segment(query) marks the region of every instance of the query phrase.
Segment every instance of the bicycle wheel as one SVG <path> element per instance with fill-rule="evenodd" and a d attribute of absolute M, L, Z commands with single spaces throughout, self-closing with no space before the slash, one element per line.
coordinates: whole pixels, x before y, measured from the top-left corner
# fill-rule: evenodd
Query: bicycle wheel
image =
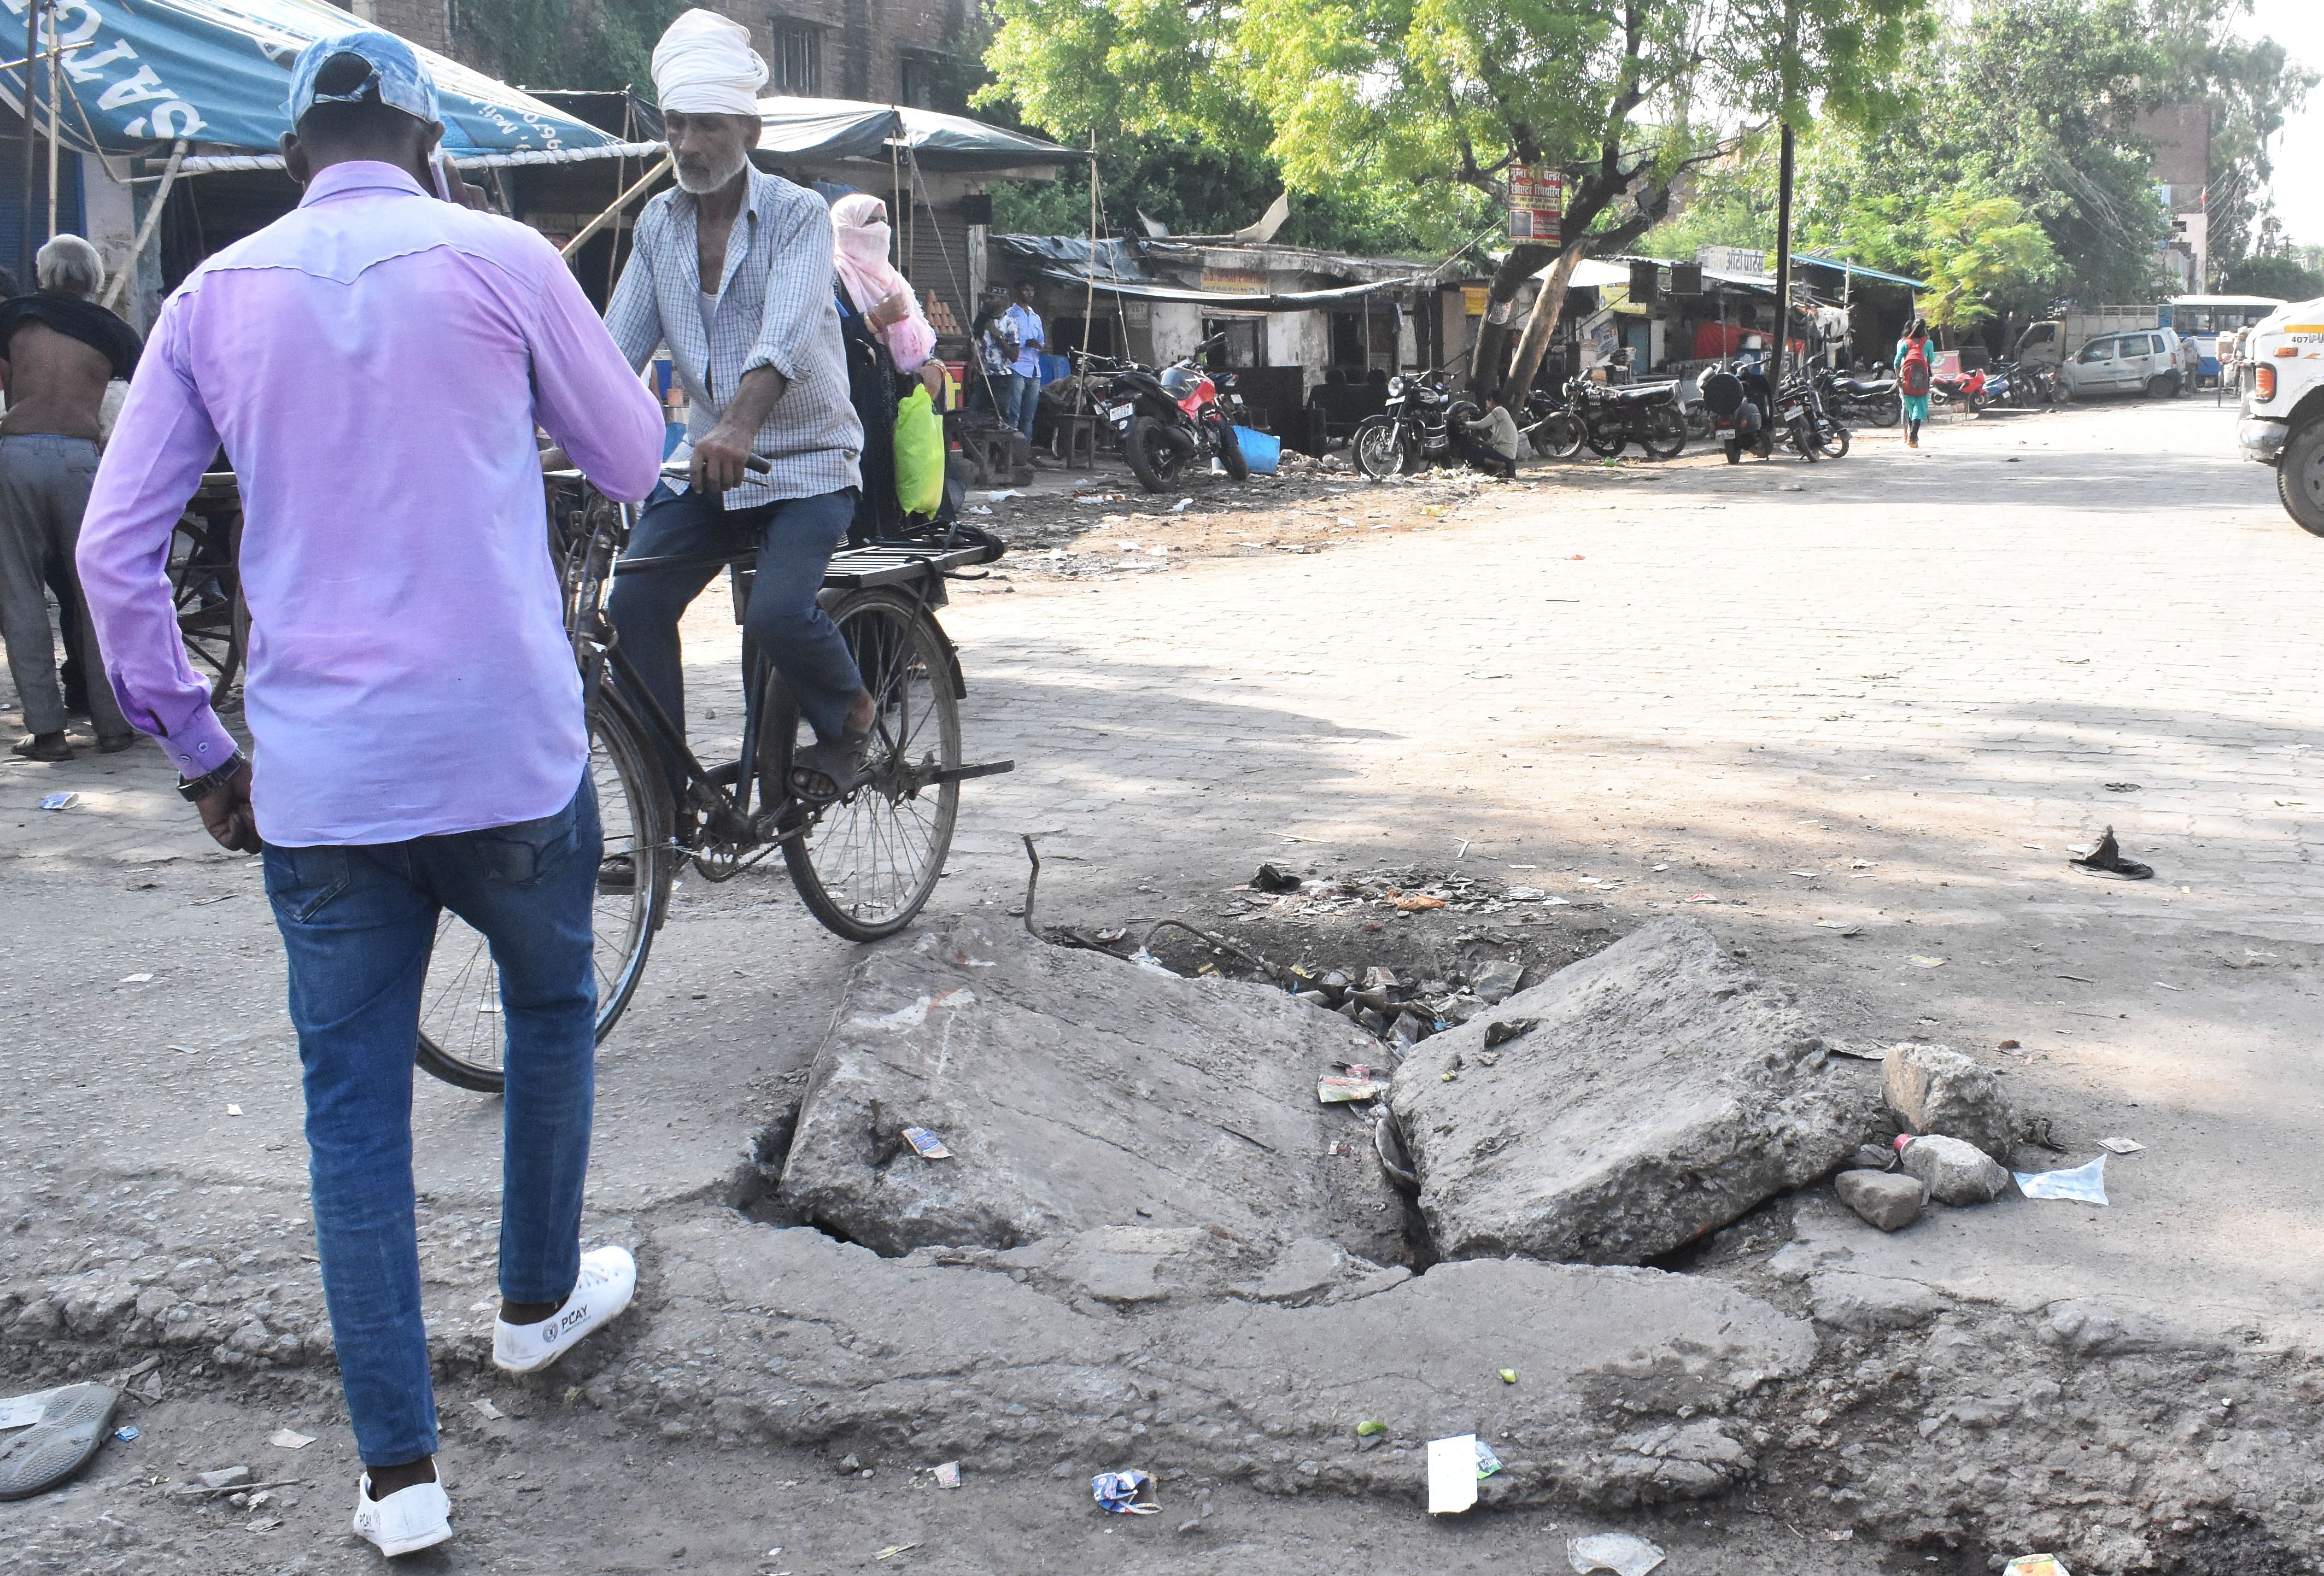
<path fill-rule="evenodd" d="M 878 940 L 903 929 L 927 903 L 942 874 L 957 816 L 958 782 L 928 783 L 931 773 L 961 764 L 961 734 L 954 665 L 946 644 L 931 617 L 910 599 L 893 591 L 875 589 L 849 595 L 831 612 L 876 704 L 870 782 L 839 801 L 805 812 L 805 827 L 783 844 L 784 860 L 803 902 L 826 928 L 851 941 Z M 792 751 L 814 739 L 780 674 L 769 669 L 761 710 L 761 768 L 770 784 L 788 783 Z"/>
<path fill-rule="evenodd" d="M 590 709 L 590 774 L 597 797 L 604 852 L 592 918 L 597 1002 L 595 1035 L 602 1044 L 633 996 L 655 932 L 664 917 L 672 870 L 668 788 L 628 713 L 601 696 Z M 440 920 L 423 991 L 416 1059 L 421 1069 L 456 1087 L 495 1094 L 504 1088 L 503 1019 L 498 975 L 485 938 L 447 910 Z"/>
<path fill-rule="evenodd" d="M 232 525 L 189 513 L 181 517 L 174 530 L 168 561 L 168 570 L 180 636 L 191 659 L 216 675 L 211 686 L 213 705 L 224 704 L 244 656 L 248 616 L 242 597 Z"/>

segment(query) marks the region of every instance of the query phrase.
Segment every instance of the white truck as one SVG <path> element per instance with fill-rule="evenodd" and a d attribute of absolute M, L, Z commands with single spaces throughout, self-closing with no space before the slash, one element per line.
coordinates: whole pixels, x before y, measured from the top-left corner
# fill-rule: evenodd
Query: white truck
<path fill-rule="evenodd" d="M 2324 536 L 2324 298 L 2281 308 L 2246 333 L 2237 442 L 2247 457 L 2276 467 L 2280 499 L 2295 521 L 2314 535 Z"/>
<path fill-rule="evenodd" d="M 2022 364 L 2046 362 L 2055 366 L 2068 361 L 2085 344 L 2100 335 L 2129 330 L 2159 328 L 2165 323 L 2164 311 L 2160 306 L 2104 305 L 2085 309 L 2070 309 L 2060 318 L 2034 322 L 2022 332 L 2014 349 L 2015 358 Z"/>

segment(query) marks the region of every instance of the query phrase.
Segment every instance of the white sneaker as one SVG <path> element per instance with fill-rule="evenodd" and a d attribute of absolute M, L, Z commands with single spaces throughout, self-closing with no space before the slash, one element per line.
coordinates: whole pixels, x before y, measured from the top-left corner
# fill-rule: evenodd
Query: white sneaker
<path fill-rule="evenodd" d="M 353 1531 L 377 1547 L 386 1556 L 394 1557 L 438 1544 L 453 1535 L 448 1521 L 448 1500 L 440 1480 L 410 1486 L 374 1501 L 367 1473 L 359 1479 L 357 1506 L 353 1519 Z"/>
<path fill-rule="evenodd" d="M 493 1361 L 503 1370 L 521 1373 L 535 1371 L 551 1364 L 583 1338 L 622 1312 L 633 1298 L 637 1269 L 632 1254 L 619 1246 L 608 1246 L 582 1255 L 576 1286 L 558 1312 L 546 1320 L 527 1326 L 495 1320 Z"/>

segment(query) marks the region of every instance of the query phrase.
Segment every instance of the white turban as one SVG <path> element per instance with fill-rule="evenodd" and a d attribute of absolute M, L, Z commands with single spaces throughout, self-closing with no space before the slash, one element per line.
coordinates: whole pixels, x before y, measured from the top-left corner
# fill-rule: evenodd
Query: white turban
<path fill-rule="evenodd" d="M 756 95 L 770 75 L 764 60 L 752 48 L 750 32 L 743 25 L 716 13 L 696 8 L 685 11 L 667 30 L 656 46 L 650 65 L 660 109 L 687 114 L 729 114 L 756 116 L 760 113 Z"/>

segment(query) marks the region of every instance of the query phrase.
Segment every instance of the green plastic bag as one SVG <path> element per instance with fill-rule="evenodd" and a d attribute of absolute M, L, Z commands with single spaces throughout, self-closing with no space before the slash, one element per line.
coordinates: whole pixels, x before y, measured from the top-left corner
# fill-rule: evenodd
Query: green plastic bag
<path fill-rule="evenodd" d="M 907 515 L 932 516 L 941 505 L 945 470 L 945 445 L 942 425 L 925 385 L 916 385 L 899 405 L 894 440 L 896 480 L 899 502 Z"/>

